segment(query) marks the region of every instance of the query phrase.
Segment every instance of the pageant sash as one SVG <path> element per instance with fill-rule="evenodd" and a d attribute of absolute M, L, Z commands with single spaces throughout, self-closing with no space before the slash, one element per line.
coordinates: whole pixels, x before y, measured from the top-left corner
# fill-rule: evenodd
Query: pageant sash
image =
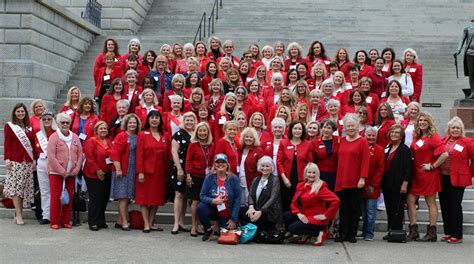
<path fill-rule="evenodd" d="M 25 132 L 21 127 L 10 122 L 8 122 L 8 124 L 20 142 L 23 147 L 26 151 L 32 160 L 34 160 L 33 153 L 33 149 L 30 141 Z"/>

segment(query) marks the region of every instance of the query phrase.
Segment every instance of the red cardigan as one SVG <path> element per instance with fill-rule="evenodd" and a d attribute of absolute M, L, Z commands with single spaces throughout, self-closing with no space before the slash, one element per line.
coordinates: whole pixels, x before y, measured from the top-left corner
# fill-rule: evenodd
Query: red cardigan
<path fill-rule="evenodd" d="M 145 106 L 136 106 L 134 110 L 134 112 L 140 119 L 142 127 L 145 127 L 146 120 L 147 114 L 148 116 L 147 110 Z M 163 112 L 161 107 L 157 105 L 155 105 L 154 108 L 155 109 L 162 115 L 163 115 Z"/>
<path fill-rule="evenodd" d="M 171 102 L 169 96 L 174 95 L 175 95 L 175 91 L 171 90 L 169 90 L 165 92 L 163 98 L 163 110 L 166 112 L 171 112 Z M 191 93 L 191 89 L 186 88 L 182 88 L 183 100 L 183 107 L 186 100 L 184 99 L 189 99 Z"/>
<path fill-rule="evenodd" d="M 112 167 L 112 163 L 107 164 L 107 161 L 110 157 L 112 146 L 112 142 L 109 140 L 107 140 L 107 145 L 94 136 L 85 142 L 83 150 L 86 160 L 83 170 L 84 175 L 89 178 L 98 178 L 97 173 L 98 170 L 101 170 L 106 173 L 111 171 Z"/>
<path fill-rule="evenodd" d="M 8 160 L 18 162 L 22 162 L 24 161 L 28 162 L 32 162 L 32 158 L 28 154 L 26 150 L 25 150 L 15 134 L 8 124 L 6 122 L 4 129 L 4 160 Z M 34 135 L 32 129 L 26 129 L 25 132 L 26 136 L 29 138 L 31 146 L 33 147 L 33 139 Z"/>
<path fill-rule="evenodd" d="M 377 139 L 377 144 L 384 148 L 388 145 L 391 141 L 388 134 L 389 130 L 392 126 L 396 124 L 396 123 L 394 120 L 388 119 L 378 128 Z"/>
<path fill-rule="evenodd" d="M 106 53 L 102 52 L 96 58 L 94 64 L 93 74 L 94 80 L 96 79 L 99 74 L 100 67 L 101 68 L 105 66 L 104 56 L 105 58 Z M 115 54 L 114 66 L 118 66 L 121 67 L 122 63 L 120 54 Z"/>
<path fill-rule="evenodd" d="M 206 162 L 205 155 L 199 143 L 190 143 L 188 147 L 186 159 L 186 174 L 190 174 L 192 176 L 203 178 L 206 176 L 206 168 L 212 168 L 215 149 L 215 144 L 211 142 L 208 148 L 209 149 L 208 156 L 207 165 Z"/>
<path fill-rule="evenodd" d="M 299 182 L 304 180 L 303 177 L 304 169 L 309 162 L 313 162 L 312 144 L 306 140 L 302 140 L 299 145 L 293 145 L 289 139 L 282 139 L 278 150 L 277 159 L 277 166 L 279 174 L 284 173 L 287 178 L 289 178 L 291 173 L 291 168 L 294 156 L 294 152 L 296 151 L 298 178 Z"/>
<path fill-rule="evenodd" d="M 248 190 L 250 190 L 250 187 L 253 180 L 260 174 L 257 170 L 257 163 L 260 158 L 263 157 L 263 152 L 261 148 L 260 147 L 252 146 L 249 150 L 249 151 L 244 163 L 246 181 Z M 242 159 L 243 147 L 239 152 L 239 160 L 241 160 Z"/>
<path fill-rule="evenodd" d="M 384 148 L 376 144 L 374 144 L 369 146 L 370 155 L 369 174 L 367 179 L 365 183 L 365 190 L 363 193 L 363 197 L 367 199 L 376 199 L 380 196 L 381 188 L 381 184 L 384 173 L 385 159 Z M 367 188 L 369 184 L 374 187 L 374 192 L 370 196 L 367 192 Z"/>
<path fill-rule="evenodd" d="M 459 187 L 466 187 L 472 185 L 472 178 L 474 174 L 474 140 L 470 138 L 464 137 L 460 137 L 456 142 L 455 148 L 450 154 L 450 171 L 451 185 Z M 441 139 L 444 145 L 446 144 L 449 138 L 445 136 Z"/>
<path fill-rule="evenodd" d="M 346 137 L 341 138 L 338 153 L 338 163 L 336 180 L 335 191 L 338 191 L 349 188 L 357 188 L 360 178 L 367 178 L 369 173 L 370 154 L 368 142 L 363 136 L 351 142 L 347 142 Z"/>
<path fill-rule="evenodd" d="M 126 97 L 123 93 L 121 97 L 119 100 L 115 100 L 114 94 L 105 94 L 102 99 L 101 103 L 100 114 L 100 120 L 105 121 L 109 126 L 112 120 L 112 119 L 118 115 L 116 107 L 117 102 L 121 99 L 126 99 Z"/>
<path fill-rule="evenodd" d="M 128 164 L 130 149 L 130 144 L 128 141 L 128 134 L 124 131 L 118 134 L 115 138 L 110 156 L 111 160 L 120 162 L 121 169 L 122 173 L 122 175 L 126 175 L 128 170 Z M 111 169 L 116 170 L 115 166 Z"/>
<path fill-rule="evenodd" d="M 421 95 L 423 82 L 423 69 L 421 64 L 416 64 L 414 63 L 410 65 L 410 68 L 407 73 L 411 76 L 413 83 L 414 88 L 414 92 L 412 96 L 412 99 L 418 102 L 420 102 Z M 407 66 L 408 65 L 404 65 L 405 70 Z"/>
<path fill-rule="evenodd" d="M 237 167 L 239 166 L 239 152 L 238 150 L 240 147 L 237 141 L 235 143 L 236 147 L 235 152 L 232 148 L 231 145 L 226 139 L 222 138 L 220 138 L 217 142 L 216 147 L 214 153 L 214 155 L 221 154 L 226 154 L 228 159 L 228 162 L 230 166 L 230 171 L 236 175 L 238 175 L 238 171 Z"/>
<path fill-rule="evenodd" d="M 334 219 L 339 209 L 340 201 L 338 197 L 328 189 L 327 183 L 323 182 L 318 192 L 312 193 L 311 194 L 312 184 L 306 185 L 306 182 L 301 182 L 297 185 L 295 194 L 290 205 L 291 213 L 295 215 L 300 213 L 306 216 L 309 224 L 327 226 L 329 222 L 329 220 Z M 324 220 L 318 220 L 313 217 L 320 214 L 322 214 L 327 218 Z M 296 202 L 299 198 L 300 203 Z"/>
<path fill-rule="evenodd" d="M 330 172 L 335 173 L 337 170 L 337 160 L 339 145 L 338 141 L 338 137 L 333 137 L 332 142 L 332 152 L 331 156 L 328 156 L 327 149 L 325 144 L 321 137 L 318 137 L 312 141 L 312 145 L 314 152 L 314 161 L 318 166 L 321 172 Z"/>
<path fill-rule="evenodd" d="M 106 67 L 101 67 L 98 72 L 98 74 L 95 79 L 95 87 L 94 97 L 98 97 L 99 95 L 99 93 L 103 83 L 106 70 Z M 109 75 L 109 82 L 112 83 L 112 81 L 116 78 L 122 78 L 122 68 L 119 66 L 114 66 L 113 65 L 112 70 Z"/>

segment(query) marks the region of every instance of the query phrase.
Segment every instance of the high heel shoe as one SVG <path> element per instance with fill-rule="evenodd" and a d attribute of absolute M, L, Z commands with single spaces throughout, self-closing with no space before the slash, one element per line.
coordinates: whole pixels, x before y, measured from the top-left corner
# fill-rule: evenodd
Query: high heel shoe
<path fill-rule="evenodd" d="M 322 246 L 325 242 L 327 238 L 327 231 L 321 231 L 317 238 L 317 241 L 313 243 L 313 246 Z"/>
<path fill-rule="evenodd" d="M 18 221 L 16 214 L 16 212 L 14 218 L 14 223 L 17 225 L 25 225 L 25 223 L 22 218 L 22 221 Z"/>

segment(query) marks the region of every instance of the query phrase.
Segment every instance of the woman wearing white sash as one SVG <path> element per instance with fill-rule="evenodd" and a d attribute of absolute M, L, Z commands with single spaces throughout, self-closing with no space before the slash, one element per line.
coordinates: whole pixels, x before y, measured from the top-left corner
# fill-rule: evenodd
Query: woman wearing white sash
<path fill-rule="evenodd" d="M 24 225 L 22 214 L 22 208 L 33 202 L 34 195 L 33 188 L 33 151 L 32 144 L 33 134 L 29 124 L 29 118 L 26 106 L 19 102 L 13 109 L 11 117 L 11 122 L 5 123 L 4 136 L 4 156 L 7 172 L 4 189 L 4 196 L 12 199 L 15 207 L 15 218 L 14 220 L 17 225 Z"/>
<path fill-rule="evenodd" d="M 34 141 L 34 145 L 37 161 L 37 168 L 38 182 L 40 190 L 41 195 L 41 199 L 42 219 L 39 221 L 40 225 L 45 225 L 50 223 L 50 187 L 49 178 L 47 170 L 47 146 L 49 137 L 58 129 L 57 125 L 54 119 L 54 114 L 48 110 L 45 110 L 40 118 L 40 131 L 35 134 Z"/>

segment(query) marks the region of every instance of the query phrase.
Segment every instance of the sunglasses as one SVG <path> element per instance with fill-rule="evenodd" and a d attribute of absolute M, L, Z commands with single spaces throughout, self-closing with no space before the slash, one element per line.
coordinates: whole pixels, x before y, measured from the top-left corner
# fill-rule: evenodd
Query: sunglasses
<path fill-rule="evenodd" d="M 42 118 L 42 121 L 52 121 L 52 118 Z"/>
<path fill-rule="evenodd" d="M 63 125 L 68 125 L 71 123 L 67 121 L 61 121 L 60 124 Z"/>

